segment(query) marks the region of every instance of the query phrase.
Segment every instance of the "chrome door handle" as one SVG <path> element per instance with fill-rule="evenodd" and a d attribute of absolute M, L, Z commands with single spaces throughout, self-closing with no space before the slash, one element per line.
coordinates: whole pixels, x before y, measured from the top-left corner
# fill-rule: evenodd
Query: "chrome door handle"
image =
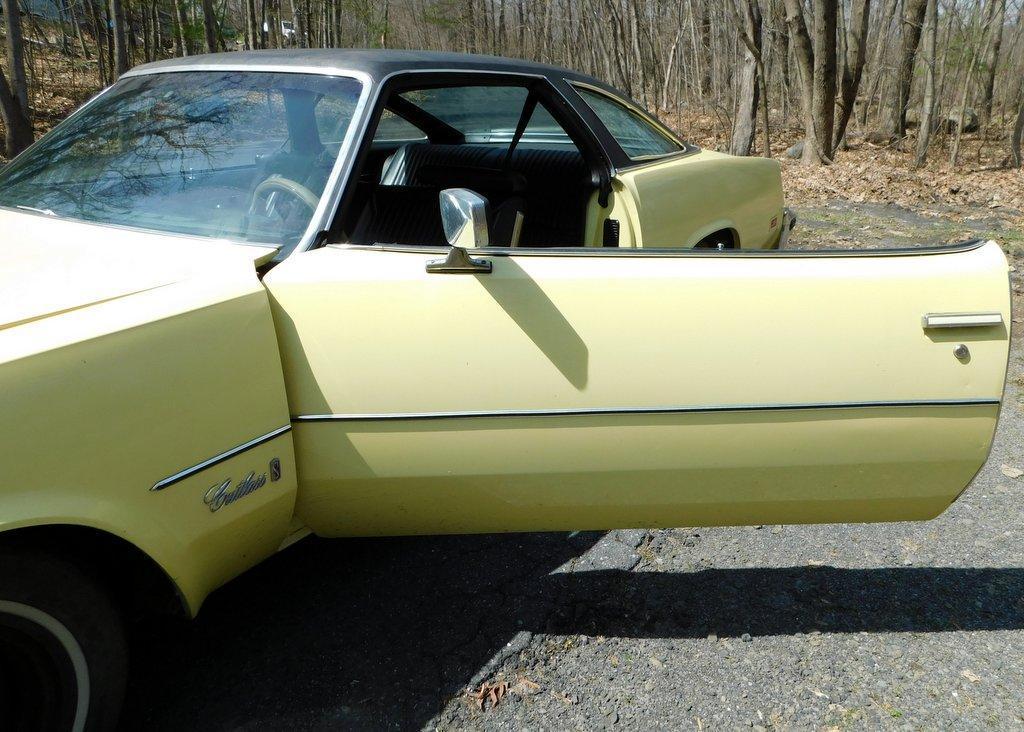
<path fill-rule="evenodd" d="M 451 274 L 485 274 L 492 272 L 492 262 L 488 260 L 470 258 L 466 249 L 453 245 L 445 259 L 431 260 L 426 263 L 426 273 Z"/>
<path fill-rule="evenodd" d="M 923 329 L 946 328 L 967 328 L 990 327 L 1003 325 L 1003 319 L 1001 314 L 997 312 L 979 312 L 975 313 L 927 313 L 922 318 L 922 325 Z"/>

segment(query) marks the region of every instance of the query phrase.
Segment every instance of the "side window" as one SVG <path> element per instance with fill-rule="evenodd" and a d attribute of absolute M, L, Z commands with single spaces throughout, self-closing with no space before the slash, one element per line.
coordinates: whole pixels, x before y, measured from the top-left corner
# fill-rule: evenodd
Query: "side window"
<path fill-rule="evenodd" d="M 631 158 L 642 158 L 672 154 L 683 149 L 681 144 L 664 133 L 641 115 L 620 102 L 607 95 L 579 86 L 574 88 L 591 108 L 626 154 Z"/>
<path fill-rule="evenodd" d="M 379 119 L 373 140 L 383 142 L 409 142 L 426 140 L 427 136 L 423 131 L 390 110 L 385 109 Z"/>

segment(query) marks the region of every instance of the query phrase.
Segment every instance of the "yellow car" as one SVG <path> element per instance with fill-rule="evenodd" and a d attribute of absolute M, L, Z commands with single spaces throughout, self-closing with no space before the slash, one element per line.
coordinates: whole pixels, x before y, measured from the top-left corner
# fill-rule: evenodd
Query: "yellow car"
<path fill-rule="evenodd" d="M 594 529 L 626 527 L 930 519 L 949 507 L 986 459 L 997 420 L 1007 360 L 1010 303 L 1006 259 L 993 241 L 901 251 L 777 251 L 791 225 L 774 161 L 734 158 L 688 146 L 616 90 L 571 71 L 517 61 L 445 54 L 348 51 L 296 51 L 191 57 L 136 68 L 0 171 L 0 704 L 12 728 L 106 729 L 116 721 L 125 678 L 125 642 L 119 619 L 127 607 L 197 613 L 208 592 L 300 537 Z"/>

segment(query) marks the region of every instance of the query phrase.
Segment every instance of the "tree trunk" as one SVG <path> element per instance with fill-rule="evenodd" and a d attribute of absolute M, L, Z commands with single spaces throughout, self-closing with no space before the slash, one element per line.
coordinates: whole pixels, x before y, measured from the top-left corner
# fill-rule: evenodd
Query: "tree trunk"
<path fill-rule="evenodd" d="M 968 57 L 968 62 L 962 82 L 962 88 L 957 117 L 956 129 L 949 157 L 949 165 L 952 169 L 957 164 L 962 136 L 969 93 L 978 59 L 982 52 L 979 47 L 983 33 L 984 25 L 978 31 L 974 42 L 970 44 L 971 50 Z"/>
<path fill-rule="evenodd" d="M 923 166 L 926 160 L 930 137 L 933 127 L 933 117 L 935 106 L 936 82 L 936 54 L 938 17 L 937 10 L 938 0 L 928 0 L 927 4 L 924 33 L 924 45 L 923 50 L 926 69 L 925 91 L 921 109 L 920 120 L 914 164 L 915 169 Z"/>
<path fill-rule="evenodd" d="M 702 4 L 701 11 L 700 34 L 701 47 L 700 51 L 703 63 L 703 68 L 700 77 L 700 93 L 701 97 L 710 94 L 713 80 L 712 75 L 711 36 L 712 24 L 711 13 L 712 5 L 711 0 L 705 0 Z"/>
<path fill-rule="evenodd" d="M 1005 18 L 1006 0 L 992 0 L 992 17 L 990 22 L 992 37 L 992 46 L 987 62 L 986 74 L 983 86 L 982 93 L 980 121 L 983 128 L 987 129 L 991 115 L 996 73 L 999 61 Z"/>
<path fill-rule="evenodd" d="M 836 97 L 836 73 L 837 69 L 836 48 L 836 35 L 838 0 L 815 0 L 814 5 L 813 114 L 814 118 L 815 138 L 820 149 L 818 155 L 828 162 L 833 158 L 834 117 Z"/>
<path fill-rule="evenodd" d="M 305 48 L 309 45 L 306 37 L 307 33 L 300 3 L 296 0 L 291 0 L 291 6 L 293 22 L 294 41 L 297 46 L 301 48 Z"/>
<path fill-rule="evenodd" d="M 739 75 L 740 79 L 736 96 L 737 107 L 730 147 L 730 154 L 746 156 L 750 154 L 756 132 L 759 99 L 764 101 L 764 155 L 770 158 L 770 139 L 768 133 L 767 100 L 762 52 L 763 34 L 763 18 L 757 0 L 747 0 L 738 8 L 731 6 L 744 46 L 744 63 Z"/>
<path fill-rule="evenodd" d="M 77 15 L 74 2 L 70 2 L 68 6 L 70 19 L 78 42 L 83 59 L 88 60 L 90 56 L 85 40 L 81 25 Z"/>
<path fill-rule="evenodd" d="M 123 9 L 122 0 L 109 0 L 109 9 L 112 25 L 114 48 L 114 72 L 117 77 L 129 70 L 129 60 L 127 50 L 125 20 Z"/>
<path fill-rule="evenodd" d="M 894 139 L 903 139 L 906 134 L 906 113 L 909 102 L 916 53 L 920 40 L 927 0 L 906 0 L 903 13 L 900 52 L 900 62 L 897 71 L 895 107 L 891 108 L 884 130 Z"/>
<path fill-rule="evenodd" d="M 9 85 L 15 97 L 18 101 L 26 118 L 29 118 L 29 106 L 24 57 L 24 44 L 23 40 L 21 16 L 18 0 L 2 0 L 2 8 L 7 27 L 6 39 L 8 67 L 11 77 Z"/>
<path fill-rule="evenodd" d="M 853 0 L 846 38 L 846 52 L 844 59 L 839 100 L 839 116 L 833 141 L 833 149 L 837 149 L 845 136 L 847 127 L 853 111 L 862 78 L 866 55 L 867 28 L 870 15 L 870 0 Z"/>
<path fill-rule="evenodd" d="M 218 41 L 217 18 L 213 3 L 213 0 L 202 0 L 203 21 L 206 47 L 207 53 L 215 53 L 218 49 Z"/>
<path fill-rule="evenodd" d="M 865 97 L 865 101 L 858 113 L 859 122 L 862 128 L 867 126 L 868 111 L 872 104 L 879 86 L 883 64 L 881 62 L 893 17 L 895 16 L 898 0 L 888 0 L 883 8 L 871 62 L 867 67 L 870 72 Z"/>
<path fill-rule="evenodd" d="M 924 48 L 925 60 L 925 97 L 921 103 L 921 122 L 918 128 L 918 144 L 913 157 L 913 168 L 920 168 L 925 165 L 925 161 L 928 157 L 928 144 L 932 137 L 932 129 L 935 125 L 933 119 L 935 112 L 935 95 L 936 57 L 935 52 L 939 30 L 939 0 L 928 0 L 928 6 L 925 13 L 925 44 Z"/>
<path fill-rule="evenodd" d="M 790 44 L 797 62 L 801 91 L 801 104 L 805 133 L 803 160 L 804 164 L 819 164 L 823 162 L 820 153 L 820 148 L 815 139 L 816 131 L 814 121 L 814 54 L 803 14 L 802 0 L 785 0 L 787 26 L 789 30 Z"/>
<path fill-rule="evenodd" d="M 178 40 L 181 51 L 181 55 L 186 57 L 190 55 L 187 30 L 188 26 L 188 21 L 184 6 L 180 0 L 174 0 L 174 7 L 178 36 Z"/>
<path fill-rule="evenodd" d="M 24 113 L 20 103 L 15 96 L 1 68 L 0 70 L 0 119 L 4 124 L 6 132 L 5 141 L 5 152 L 8 157 L 13 157 L 29 146 L 33 140 L 33 132 L 28 118 Z"/>
<path fill-rule="evenodd" d="M 1022 98 L 1010 142 L 1010 156 L 1011 164 L 1016 168 L 1021 168 L 1024 163 L 1024 158 L 1022 158 L 1022 138 L 1024 138 L 1024 98 Z"/>

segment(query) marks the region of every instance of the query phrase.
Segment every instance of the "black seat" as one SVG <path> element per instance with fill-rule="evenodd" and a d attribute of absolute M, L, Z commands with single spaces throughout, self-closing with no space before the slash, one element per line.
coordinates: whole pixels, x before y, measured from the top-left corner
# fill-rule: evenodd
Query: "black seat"
<path fill-rule="evenodd" d="M 486 195 L 497 208 L 511 195 L 523 198 L 523 207 L 528 213 L 524 218 L 520 246 L 578 246 L 582 244 L 585 209 L 593 188 L 588 167 L 577 149 L 544 149 L 518 146 L 505 166 L 506 148 L 499 145 L 410 143 L 399 148 L 384 164 L 380 180 L 382 186 L 429 187 L 436 190 L 446 187 L 466 187 Z"/>
<path fill-rule="evenodd" d="M 441 220 L 438 190 L 421 186 L 378 186 L 365 206 L 350 238 L 351 243 L 364 244 L 426 245 L 443 245 L 447 243 Z M 489 206 L 489 246 L 506 247 L 512 245 L 518 224 L 517 219 L 523 219 L 524 207 L 521 197 L 511 196 L 494 206 Z"/>
<path fill-rule="evenodd" d="M 366 205 L 350 237 L 353 244 L 441 245 L 447 243 L 442 225 L 437 191 L 425 187 L 390 185 L 378 185 Z"/>

